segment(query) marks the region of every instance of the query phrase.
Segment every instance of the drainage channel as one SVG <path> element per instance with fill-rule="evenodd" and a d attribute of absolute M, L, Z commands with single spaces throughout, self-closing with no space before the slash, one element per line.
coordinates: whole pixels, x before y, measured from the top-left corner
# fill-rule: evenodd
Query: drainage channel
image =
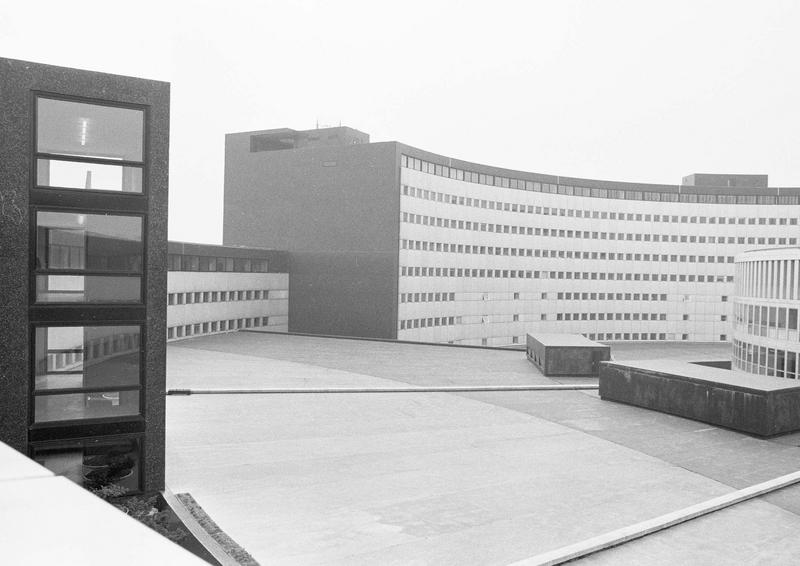
<path fill-rule="evenodd" d="M 489 386 L 431 386 L 387 387 L 372 387 L 356 388 L 352 387 L 332 388 L 270 388 L 248 389 L 169 389 L 166 395 L 216 395 L 239 394 L 324 394 L 347 393 L 418 393 L 441 392 L 445 393 L 456 392 L 498 392 L 521 391 L 567 391 L 596 390 L 600 387 L 596 384 L 547 384 L 545 385 L 511 385 Z"/>
<path fill-rule="evenodd" d="M 782 476 L 666 514 L 567 546 L 516 562 L 508 566 L 553 566 L 574 560 L 653 534 L 671 527 L 770 493 L 795 484 L 800 483 L 800 471 Z"/>

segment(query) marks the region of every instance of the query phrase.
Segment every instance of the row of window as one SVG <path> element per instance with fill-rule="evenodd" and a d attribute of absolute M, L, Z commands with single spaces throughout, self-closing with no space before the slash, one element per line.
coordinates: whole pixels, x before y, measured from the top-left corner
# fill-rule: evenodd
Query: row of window
<path fill-rule="evenodd" d="M 554 293 L 542 292 L 539 297 L 543 300 L 549 299 L 584 301 L 592 300 L 626 301 L 668 301 L 668 295 L 664 293 L 659 294 L 653 293 L 637 293 L 585 292 L 560 292 Z M 456 301 L 456 292 L 418 293 L 400 293 L 400 303 L 434 302 Z M 482 300 L 489 300 L 489 293 L 482 293 Z M 513 293 L 514 300 L 519 299 L 520 293 Z M 685 300 L 685 296 L 680 297 Z"/>
<path fill-rule="evenodd" d="M 628 332 L 616 332 L 614 333 L 594 333 L 582 334 L 589 339 L 599 341 L 690 341 L 690 334 L 666 333 Z M 442 326 L 451 326 L 450 318 L 438 318 L 414 319 L 400 320 L 400 330 L 409 330 Z M 517 344 L 524 343 L 525 336 L 514 336 L 510 338 L 512 344 Z M 719 341 L 725 342 L 728 339 L 726 334 L 719 334 Z M 488 346 L 489 338 L 481 338 L 481 345 Z M 455 341 L 451 341 L 448 343 L 455 343 Z M 439 324 L 436 323 L 438 319 Z"/>
<path fill-rule="evenodd" d="M 665 192 L 591 188 L 567 185 L 544 183 L 507 177 L 491 175 L 441 165 L 409 156 L 401 155 L 401 166 L 434 175 L 462 181 L 512 189 L 568 195 L 604 198 L 669 202 L 740 204 L 800 204 L 800 197 L 793 195 L 776 196 L 770 195 L 732 195 L 696 194 Z"/>
<path fill-rule="evenodd" d="M 755 297 L 771 299 L 800 299 L 800 260 L 780 259 L 772 259 L 768 260 L 742 261 L 736 265 L 737 285 L 736 283 L 737 295 L 747 297 Z"/>
<path fill-rule="evenodd" d="M 667 294 L 643 293 L 612 293 L 562 292 L 558 292 L 555 297 L 559 300 L 612 300 L 619 301 L 623 300 L 628 301 L 667 301 Z M 547 298 L 547 294 L 543 293 L 543 299 Z"/>
<path fill-rule="evenodd" d="M 591 340 L 602 341 L 627 341 L 631 340 L 640 341 L 678 341 L 676 340 L 686 341 L 690 340 L 690 334 L 662 333 L 592 333 L 583 335 Z M 722 333 L 719 337 L 719 341 L 727 341 L 727 335 Z"/>
<path fill-rule="evenodd" d="M 537 318 L 541 321 L 650 321 L 668 321 L 668 313 L 642 312 L 618 312 L 614 313 L 592 312 L 582 312 L 578 313 L 540 313 Z M 480 323 L 484 324 L 495 323 L 520 322 L 520 314 L 507 315 L 485 315 L 475 315 L 448 317 L 441 317 L 441 321 L 455 321 L 447 323 L 443 322 L 439 324 L 435 322 L 437 318 L 429 319 L 434 321 L 430 326 L 437 326 L 470 323 Z M 682 314 L 682 321 L 690 321 L 690 314 Z M 720 321 L 727 321 L 727 315 L 718 315 Z M 404 326 L 401 320 L 400 330 L 418 326 Z M 421 327 L 425 327 L 424 323 Z"/>
<path fill-rule="evenodd" d="M 446 277 L 469 278 L 493 278 L 544 279 L 642 281 L 701 282 L 733 282 L 733 276 L 715 275 L 674 274 L 607 272 L 589 272 L 510 270 L 417 266 L 401 266 L 401 276 L 414 277 Z M 726 301 L 728 297 L 724 296 L 721 300 Z"/>
<path fill-rule="evenodd" d="M 403 212 L 402 217 L 403 222 L 434 227 L 496 233 L 552 237 L 618 241 L 704 243 L 706 237 L 689 235 L 638 233 L 626 233 L 587 231 L 550 228 L 531 227 L 460 220 Z M 737 237 L 735 243 L 741 244 L 762 245 L 797 245 L 797 238 L 776 237 Z M 733 237 L 728 237 L 728 243 L 733 243 Z M 704 238 L 704 242 L 699 242 L 700 238 Z"/>
<path fill-rule="evenodd" d="M 35 290 L 30 299 L 33 304 L 84 303 L 109 307 L 122 303 L 143 304 L 145 287 L 143 283 L 146 215 L 137 212 L 147 191 L 145 169 L 145 108 L 125 107 L 36 96 L 34 110 L 36 119 L 33 188 L 41 202 L 57 202 L 57 209 L 35 208 L 30 222 L 36 225 L 31 244 L 35 252 L 33 271 Z M 69 309 L 75 318 L 65 320 L 65 313 L 52 309 L 40 309 L 40 322 L 32 333 L 31 437 L 51 435 L 54 426 L 62 440 L 30 443 L 31 457 L 51 470 L 93 490 L 114 483 L 133 493 L 141 489 L 142 435 L 116 437 L 122 420 L 132 429 L 144 426 L 144 321 L 142 310 L 105 310 L 106 316 Z M 133 194 L 119 195 L 110 206 L 112 195 L 101 197 L 112 209 L 129 212 L 112 214 L 84 208 L 89 201 L 77 191 L 109 191 Z M 81 324 L 79 320 L 114 317 L 114 324 Z M 84 439 L 89 424 L 93 435 L 109 435 Z M 53 189 L 67 189 L 52 196 Z"/>
<path fill-rule="evenodd" d="M 733 366 L 747 372 L 784 378 L 798 379 L 798 352 L 794 351 L 768 347 L 734 339 L 733 344 Z"/>
<path fill-rule="evenodd" d="M 462 323 L 459 316 L 457 321 L 456 317 L 451 316 L 449 317 L 433 317 L 412 319 L 400 320 L 400 330 L 419 328 L 450 326 Z"/>
<path fill-rule="evenodd" d="M 746 304 L 735 302 L 734 307 L 734 319 L 738 330 L 744 331 L 748 334 L 759 336 L 767 336 L 780 339 L 792 339 L 797 340 L 798 322 L 798 309 L 779 306 L 773 306 Z"/>
<path fill-rule="evenodd" d="M 212 321 L 171 327 L 167 328 L 167 338 L 172 339 L 181 338 L 210 333 L 230 331 L 248 328 L 257 327 L 268 326 L 269 322 L 269 316 L 257 317 Z"/>
<path fill-rule="evenodd" d="M 649 313 L 645 312 L 641 313 L 622 313 L 618 312 L 614 313 L 608 313 L 585 312 L 581 313 L 556 313 L 556 321 L 600 320 L 599 321 L 607 320 L 644 321 L 667 321 L 667 313 Z M 688 321 L 692 319 L 689 314 L 682 314 L 681 316 L 683 321 Z M 718 315 L 721 322 L 727 321 L 727 315 Z M 543 313 L 540 320 L 547 320 L 547 316 Z"/>
<path fill-rule="evenodd" d="M 266 259 L 256 258 L 238 258 L 176 254 L 168 254 L 168 271 L 175 271 L 223 272 L 251 272 L 266 273 L 268 270 L 268 263 Z"/>
<path fill-rule="evenodd" d="M 639 261 L 695 263 L 734 263 L 734 256 L 708 256 L 676 254 L 657 254 L 625 253 L 572 250 L 560 250 L 533 248 L 524 248 L 485 246 L 402 239 L 401 243 L 402 249 L 437 252 L 519 257 L 532 257 L 578 259 L 588 259 L 618 261 Z"/>
<path fill-rule="evenodd" d="M 671 215 L 615 212 L 530 205 L 481 199 L 417 188 L 409 185 L 402 185 L 402 191 L 403 195 L 441 203 L 510 212 L 568 217 L 610 220 L 679 223 L 719 224 L 760 225 L 798 225 L 798 217 L 730 217 Z"/>
<path fill-rule="evenodd" d="M 236 290 L 234 291 L 215 291 L 172 293 L 168 293 L 168 305 L 177 305 L 203 303 L 210 303 L 234 301 L 257 300 L 266 300 L 270 298 L 270 290 Z"/>
<path fill-rule="evenodd" d="M 455 293 L 452 292 L 448 293 L 435 293 L 432 292 L 428 293 L 400 293 L 400 303 L 433 302 L 440 302 L 455 301 Z"/>

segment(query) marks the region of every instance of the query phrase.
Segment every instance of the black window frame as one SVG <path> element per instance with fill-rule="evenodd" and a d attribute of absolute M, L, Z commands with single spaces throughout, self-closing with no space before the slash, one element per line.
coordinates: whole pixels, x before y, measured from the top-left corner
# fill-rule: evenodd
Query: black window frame
<path fill-rule="evenodd" d="M 91 308 L 100 307 L 109 307 L 113 308 L 127 306 L 144 307 L 147 302 L 147 283 L 148 272 L 147 265 L 148 249 L 147 224 L 148 216 L 145 212 L 114 209 L 101 209 L 97 208 L 89 209 L 60 206 L 44 206 L 31 205 L 29 223 L 30 227 L 29 282 L 29 306 L 37 308 L 45 308 L 53 306 L 87 307 Z M 37 267 L 38 233 L 37 214 L 41 211 L 74 214 L 127 216 L 138 217 L 141 221 L 142 268 L 140 272 L 119 270 L 115 271 L 84 270 L 74 269 L 47 270 Z M 87 302 L 73 301 L 66 301 L 38 302 L 36 296 L 36 280 L 39 275 L 116 276 L 135 276 L 140 278 L 140 291 L 138 301 Z"/>
<path fill-rule="evenodd" d="M 86 320 L 77 322 L 73 321 L 59 321 L 55 322 L 45 321 L 32 323 L 29 330 L 30 356 L 30 367 L 28 385 L 28 427 L 31 432 L 40 430 L 57 429 L 65 432 L 81 428 L 99 431 L 92 436 L 102 436 L 100 431 L 108 429 L 107 425 L 118 423 L 129 423 L 129 430 L 144 430 L 146 411 L 146 357 L 147 323 L 143 321 L 102 321 Z M 37 391 L 35 387 L 36 367 L 36 329 L 44 327 L 103 326 L 124 326 L 138 326 L 140 331 L 139 372 L 138 385 L 111 387 L 71 388 L 45 390 Z M 139 414 L 133 415 L 83 419 L 74 419 L 40 422 L 35 422 L 35 405 L 36 397 L 40 396 L 108 392 L 109 390 L 118 391 L 139 390 Z"/>
<path fill-rule="evenodd" d="M 31 109 L 32 123 L 31 141 L 32 145 L 32 155 L 30 176 L 32 188 L 37 191 L 66 191 L 70 194 L 110 195 L 116 197 L 140 199 L 147 199 L 149 192 L 148 182 L 149 176 L 149 141 L 150 107 L 146 105 L 105 99 L 67 95 L 43 91 L 35 90 L 31 91 L 32 101 Z M 100 158 L 64 155 L 38 151 L 38 99 L 45 99 L 78 103 L 93 105 L 142 111 L 142 161 L 120 160 Z M 91 189 L 47 186 L 38 185 L 38 176 L 37 171 L 39 158 L 67 162 L 92 163 L 107 165 L 123 166 L 140 168 L 142 177 L 142 192 L 134 192 L 100 189 Z"/>

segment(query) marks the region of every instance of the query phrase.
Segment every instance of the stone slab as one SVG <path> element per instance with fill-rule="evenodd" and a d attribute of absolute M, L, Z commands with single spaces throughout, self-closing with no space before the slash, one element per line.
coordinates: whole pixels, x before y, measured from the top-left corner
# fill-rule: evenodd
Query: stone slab
<path fill-rule="evenodd" d="M 599 381 L 601 398 L 656 410 L 760 436 L 770 436 L 800 430 L 800 385 L 795 381 L 765 376 L 759 376 L 672 360 L 647 360 L 627 363 L 606 362 L 602 364 Z"/>

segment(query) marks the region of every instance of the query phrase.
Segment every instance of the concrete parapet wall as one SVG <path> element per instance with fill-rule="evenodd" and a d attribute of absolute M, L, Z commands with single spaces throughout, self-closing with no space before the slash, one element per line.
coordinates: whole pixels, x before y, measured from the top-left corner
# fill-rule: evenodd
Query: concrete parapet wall
<path fill-rule="evenodd" d="M 761 436 L 770 436 L 800 430 L 800 384 L 785 379 L 756 376 L 683 362 L 652 360 L 634 364 L 606 362 L 601 364 L 599 390 L 602 399 L 616 401 L 659 411 Z"/>

